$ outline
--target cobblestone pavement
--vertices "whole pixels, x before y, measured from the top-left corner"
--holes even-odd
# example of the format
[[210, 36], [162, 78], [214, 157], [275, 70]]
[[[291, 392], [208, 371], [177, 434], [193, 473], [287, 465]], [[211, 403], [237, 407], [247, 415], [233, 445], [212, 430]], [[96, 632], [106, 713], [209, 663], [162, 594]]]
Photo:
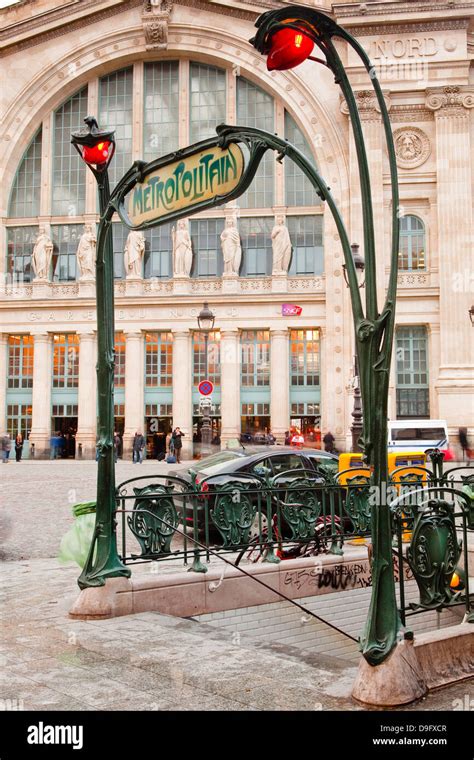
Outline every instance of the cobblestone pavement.
[[[94, 500], [96, 495], [97, 463], [89, 460], [77, 461], [72, 460], [38, 461], [25, 460], [19, 463], [14, 461], [0, 467], [0, 474], [2, 485], [2, 507], [0, 519], [0, 558], [10, 560], [57, 557], [61, 539], [73, 522], [71, 506], [77, 503]], [[172, 472], [173, 466], [146, 459], [141, 465], [119, 460], [116, 467], [116, 484], [131, 478], [149, 474]], [[28, 531], [28, 542], [24, 540]], [[184, 462], [179, 467], [189, 464]]]
[[[68, 507], [70, 488], [76, 489], [73, 502], [94, 497], [95, 485], [95, 463], [85, 462], [33, 463], [10, 464], [2, 469], [4, 510], [12, 520], [11, 532], [5, 543], [5, 559], [1, 566], [4, 611], [0, 653], [0, 707], [33, 710], [323, 710], [362, 710], [349, 696], [355, 673], [354, 664], [281, 645], [272, 647], [204, 624], [155, 613], [147, 613], [108, 620], [83, 622], [68, 619], [68, 612], [78, 593], [77, 584], [78, 568], [73, 565], [61, 566], [56, 560], [58, 541], [72, 521]], [[454, 710], [474, 699], [474, 684], [472, 680], [435, 692], [406, 710]], [[119, 462], [118, 481], [134, 475], [139, 466]], [[142, 464], [143, 473], [155, 471], [161, 466], [150, 462]], [[150, 572], [144, 564], [133, 573]]]

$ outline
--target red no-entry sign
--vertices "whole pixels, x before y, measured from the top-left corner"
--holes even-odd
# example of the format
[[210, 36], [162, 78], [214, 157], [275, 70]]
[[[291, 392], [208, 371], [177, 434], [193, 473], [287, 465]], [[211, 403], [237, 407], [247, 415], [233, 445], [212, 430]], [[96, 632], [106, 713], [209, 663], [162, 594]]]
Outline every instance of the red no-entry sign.
[[213, 383], [209, 380], [204, 380], [199, 383], [198, 389], [200, 394], [204, 396], [208, 396], [212, 394], [214, 387]]

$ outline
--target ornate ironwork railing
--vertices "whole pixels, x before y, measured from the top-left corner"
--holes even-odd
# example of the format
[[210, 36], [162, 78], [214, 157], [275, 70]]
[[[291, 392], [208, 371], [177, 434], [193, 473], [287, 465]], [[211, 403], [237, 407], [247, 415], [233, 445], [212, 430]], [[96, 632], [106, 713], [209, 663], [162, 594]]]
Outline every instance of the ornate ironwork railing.
[[[471, 620], [473, 599], [469, 589], [468, 554], [461, 550], [468, 545], [468, 532], [474, 530], [474, 471], [470, 468], [459, 468], [443, 473], [442, 466], [433, 472], [426, 467], [399, 467], [392, 474], [385, 494], [378, 493], [368, 474], [332, 473], [326, 470], [290, 470], [271, 477], [263, 471], [259, 474], [238, 473], [198, 479], [195, 475], [189, 480], [171, 474], [139, 477], [123, 482], [116, 489], [116, 516], [119, 520], [120, 559], [125, 564], [179, 560], [195, 572], [206, 572], [211, 555], [227, 556], [236, 564], [259, 560], [267, 562], [326, 553], [343, 555], [346, 542], [366, 543], [371, 557], [371, 512], [383, 498], [391, 503], [393, 546], [399, 584], [399, 610], [404, 626], [409, 616], [428, 610], [438, 610], [465, 605], [467, 618]], [[420, 601], [406, 604], [405, 584], [408, 577], [416, 579]]]

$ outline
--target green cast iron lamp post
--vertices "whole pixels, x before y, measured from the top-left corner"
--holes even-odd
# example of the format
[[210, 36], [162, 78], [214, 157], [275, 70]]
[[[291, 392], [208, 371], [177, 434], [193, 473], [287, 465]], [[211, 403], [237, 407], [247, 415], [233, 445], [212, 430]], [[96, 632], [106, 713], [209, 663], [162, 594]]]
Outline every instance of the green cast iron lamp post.
[[[325, 14], [304, 6], [289, 6], [262, 14], [256, 21], [257, 32], [251, 42], [258, 51], [267, 57], [267, 69], [272, 70], [288, 70], [308, 59], [324, 64], [331, 70], [347, 104], [357, 156], [362, 203], [366, 284], [365, 291], [365, 313], [362, 305], [354, 260], [344, 245], [346, 275], [351, 297], [364, 415], [361, 442], [367, 463], [372, 469], [372, 485], [378, 495], [377, 504], [372, 509], [372, 534], [373, 550], [371, 603], [365, 628], [361, 638], [361, 651], [370, 665], [377, 665], [384, 661], [396, 645], [401, 623], [396, 602], [392, 552], [391, 518], [386, 496], [388, 479], [387, 450], [387, 417], [389, 378], [394, 329], [398, 258], [399, 226], [398, 214], [399, 204], [397, 171], [392, 133], [386, 103], [372, 63], [357, 40]], [[370, 77], [381, 116], [387, 146], [390, 170], [392, 198], [392, 236], [391, 265], [386, 299], [382, 309], [378, 308], [376, 286], [376, 259], [383, 266], [382, 252], [376, 254], [370, 177], [362, 127], [354, 93], [334, 43], [334, 37], [344, 40], [358, 55]], [[322, 54], [322, 59], [312, 55], [315, 46]]]
[[86, 117], [87, 130], [72, 134], [71, 141], [81, 157], [91, 170], [97, 182], [99, 196], [100, 220], [97, 239], [96, 288], [98, 355], [97, 368], [98, 408], [98, 426], [99, 430], [97, 491], [95, 532], [88, 558], [78, 581], [80, 587], [104, 585], [106, 578], [121, 576], [129, 577], [132, 573], [120, 560], [117, 550], [115, 523], [115, 476], [113, 443], [114, 413], [113, 395], [115, 342], [114, 323], [114, 281], [111, 224], [105, 217], [110, 197], [108, 167], [115, 151], [114, 131], [99, 129], [94, 117]]
[[[357, 352], [357, 342], [354, 334], [354, 394], [353, 409], [351, 415], [353, 418], [353, 423], [351, 427], [352, 443], [352, 452], [361, 452], [359, 441], [362, 435], [363, 425], [362, 426], [363, 412], [360, 388], [359, 367]], [[358, 244], [351, 244], [352, 255], [360, 288], [364, 287], [365, 283], [364, 273], [365, 271], [365, 261], [363, 256], [360, 252], [360, 248]], [[343, 274], [347, 287], [349, 287], [348, 277], [345, 264], [343, 264]]]

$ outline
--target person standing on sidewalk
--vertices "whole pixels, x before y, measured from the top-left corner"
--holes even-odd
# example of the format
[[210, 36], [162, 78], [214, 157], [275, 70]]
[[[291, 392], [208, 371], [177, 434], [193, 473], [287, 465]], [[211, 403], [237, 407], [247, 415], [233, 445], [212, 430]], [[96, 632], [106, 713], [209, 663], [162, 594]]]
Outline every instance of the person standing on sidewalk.
[[170, 444], [170, 453], [173, 446], [176, 461], [179, 465], [180, 461], [180, 458], [182, 446], [182, 438], [185, 434], [181, 431], [179, 427], [176, 427], [172, 433]]
[[141, 432], [139, 431], [135, 433], [133, 444], [133, 462], [142, 464], [143, 459], [143, 453], [145, 446], [145, 439]]
[[21, 461], [23, 446], [23, 438], [21, 433], [18, 433], [15, 440], [15, 447], [16, 461], [19, 462]]

